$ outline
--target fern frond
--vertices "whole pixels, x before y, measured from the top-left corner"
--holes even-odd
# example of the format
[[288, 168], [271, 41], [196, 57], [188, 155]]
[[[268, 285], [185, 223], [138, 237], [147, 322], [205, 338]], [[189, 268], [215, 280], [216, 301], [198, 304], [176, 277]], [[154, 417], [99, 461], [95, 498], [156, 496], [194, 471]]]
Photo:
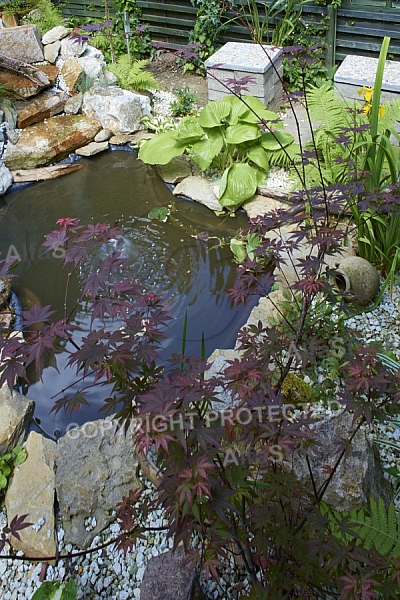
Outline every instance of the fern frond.
[[116, 75], [119, 86], [124, 89], [135, 89], [139, 91], [147, 89], [158, 89], [159, 85], [157, 81], [149, 71], [144, 70], [148, 63], [146, 59], [134, 61], [129, 55], [125, 54], [119, 57], [116, 63], [110, 65], [109, 70]]
[[347, 108], [348, 104], [341, 99], [334, 88], [332, 88], [328, 82], [320, 87], [311, 87], [307, 93], [307, 104], [312, 122], [323, 125], [325, 130], [329, 130], [333, 132], [339, 132], [340, 128], [350, 126], [350, 117]]
[[291, 165], [294, 160], [300, 160], [300, 147], [298, 143], [293, 143], [284, 149], [269, 151], [265, 150], [270, 166], [276, 166], [287, 167]]
[[366, 514], [366, 512], [363, 508], [352, 512], [350, 517], [352, 524], [356, 526], [356, 530], [364, 547], [368, 550], [374, 547], [380, 554], [394, 558], [400, 557], [400, 516], [396, 515], [394, 503], [390, 503], [388, 511], [383, 500], [380, 497], [377, 503], [373, 498], [370, 502], [370, 514]]

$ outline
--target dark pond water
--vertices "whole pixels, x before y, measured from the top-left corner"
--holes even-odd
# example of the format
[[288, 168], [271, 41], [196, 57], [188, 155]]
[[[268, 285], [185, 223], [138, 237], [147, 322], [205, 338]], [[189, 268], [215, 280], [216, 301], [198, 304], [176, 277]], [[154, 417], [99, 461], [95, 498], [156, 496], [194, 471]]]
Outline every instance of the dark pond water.
[[[204, 332], [207, 356], [216, 348], [233, 348], [238, 330], [246, 320], [251, 307], [234, 309], [225, 291], [234, 284], [235, 270], [229, 247], [213, 248], [216, 240], [205, 242], [196, 239], [197, 234], [204, 231], [219, 238], [231, 236], [245, 224], [245, 217], [220, 219], [200, 204], [175, 197], [152, 168], [138, 161], [132, 152], [115, 151], [102, 154], [85, 161], [82, 170], [56, 180], [36, 183], [22, 190], [17, 190], [4, 196], [0, 209], [0, 249], [2, 257], [19, 254], [21, 261], [16, 271], [18, 279], [13, 286], [26, 309], [35, 304], [50, 305], [61, 312], [63, 304], [66, 286], [66, 273], [55, 258], [43, 259], [39, 250], [45, 235], [54, 228], [56, 220], [61, 217], [78, 217], [83, 224], [120, 221], [124, 229], [124, 246], [129, 265], [129, 275], [142, 283], [144, 290], [162, 294], [172, 319], [166, 331], [167, 338], [161, 352], [163, 361], [173, 352], [180, 352], [185, 311], [188, 315], [186, 354], [200, 354], [202, 332]], [[36, 401], [35, 417], [40, 420], [42, 428], [52, 435], [58, 429], [62, 434], [69, 422], [80, 423], [99, 418], [98, 410], [107, 394], [105, 389], [90, 396], [91, 407], [71, 416], [60, 412], [55, 416], [49, 412], [60, 390], [73, 383], [75, 374], [65, 367], [66, 354], [58, 357], [60, 376], [53, 368], [47, 368], [41, 381], [33, 382], [25, 392]], [[173, 208], [166, 223], [149, 219], [148, 212], [155, 207], [173, 204]], [[81, 307], [75, 318], [84, 335], [88, 319]], [[72, 307], [76, 296], [76, 290], [70, 289], [68, 297]]]

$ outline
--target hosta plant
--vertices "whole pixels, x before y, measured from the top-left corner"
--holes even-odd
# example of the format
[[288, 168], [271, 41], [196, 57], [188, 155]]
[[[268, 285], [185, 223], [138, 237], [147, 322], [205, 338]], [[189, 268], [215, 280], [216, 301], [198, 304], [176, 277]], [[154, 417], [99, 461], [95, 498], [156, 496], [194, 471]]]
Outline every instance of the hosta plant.
[[211, 168], [221, 175], [219, 190], [219, 203], [230, 211], [234, 211], [255, 194], [258, 185], [265, 183], [271, 164], [288, 164], [293, 157], [297, 148], [292, 135], [284, 131], [282, 122], [277, 114], [269, 110], [255, 97], [245, 96], [241, 98], [235, 95], [227, 95], [224, 99], [208, 103], [197, 116], [186, 117], [181, 120], [176, 130], [163, 133], [147, 141], [139, 150], [139, 159], [148, 164], [168, 164], [173, 158], [187, 153], [193, 162], [204, 172]]

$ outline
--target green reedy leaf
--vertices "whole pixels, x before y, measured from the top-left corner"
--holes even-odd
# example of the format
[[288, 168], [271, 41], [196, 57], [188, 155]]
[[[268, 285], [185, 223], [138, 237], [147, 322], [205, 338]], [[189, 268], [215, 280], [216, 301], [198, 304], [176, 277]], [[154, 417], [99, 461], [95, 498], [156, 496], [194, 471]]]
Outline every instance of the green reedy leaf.
[[374, 84], [374, 88], [372, 101], [371, 118], [370, 120], [371, 124], [371, 138], [374, 139], [377, 135], [378, 131], [379, 113], [380, 100], [385, 63], [390, 41], [390, 37], [384, 37], [381, 47], [378, 63]]

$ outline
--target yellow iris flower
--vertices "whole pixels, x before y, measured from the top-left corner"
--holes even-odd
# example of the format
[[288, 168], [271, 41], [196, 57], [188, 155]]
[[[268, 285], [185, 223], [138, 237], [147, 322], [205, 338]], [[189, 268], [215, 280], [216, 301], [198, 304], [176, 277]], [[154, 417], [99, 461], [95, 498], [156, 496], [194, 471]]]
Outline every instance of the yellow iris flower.
[[364, 101], [368, 103], [372, 103], [372, 99], [374, 87], [372, 86], [373, 87], [362, 86], [358, 91], [358, 95], [364, 94]]
[[[363, 94], [365, 105], [363, 111], [366, 116], [370, 115], [372, 109], [372, 105], [373, 93], [374, 87], [362, 86], [358, 91], [358, 95]], [[382, 117], [385, 113], [385, 109], [383, 105], [379, 105], [378, 112], [378, 118]]]

